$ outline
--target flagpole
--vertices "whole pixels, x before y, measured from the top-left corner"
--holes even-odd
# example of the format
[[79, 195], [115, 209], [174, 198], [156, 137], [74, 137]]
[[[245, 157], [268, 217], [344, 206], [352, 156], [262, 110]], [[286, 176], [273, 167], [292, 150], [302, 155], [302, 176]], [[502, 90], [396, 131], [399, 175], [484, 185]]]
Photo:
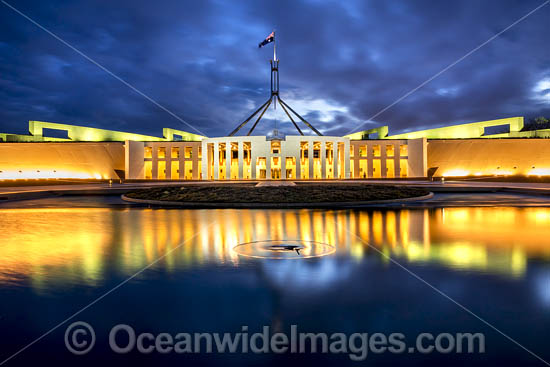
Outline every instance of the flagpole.
[[276, 46], [277, 40], [275, 36], [275, 30], [273, 31], [274, 37], [274, 55], [273, 59], [275, 63], [277, 61], [276, 52]]
[[[271, 34], [260, 43], [257, 47], [261, 48], [269, 43], [274, 43], [274, 47], [273, 60], [270, 60], [271, 72], [271, 93], [270, 98], [251, 115], [234, 130], [229, 135], [233, 136], [256, 115], [261, 111], [262, 111], [251, 129], [247, 135], [251, 135], [251, 134], [256, 126], [262, 118], [272, 103], [275, 109], [276, 107], [277, 101], [301, 135], [305, 135], [303, 133], [292, 117], [291, 113], [297, 117], [313, 131], [320, 136], [324, 135], [317, 130], [306, 120], [295, 111], [279, 97], [279, 85], [278, 62], [276, 51], [275, 28], [272, 33], [273, 35], [273, 40], [271, 40]], [[277, 130], [279, 120], [275, 119], [275, 130]]]
[[[276, 51], [276, 45], [277, 41], [275, 33], [275, 28], [273, 31], [274, 38], [273, 36], [274, 50], [273, 63], [277, 68], [277, 72], [278, 74], [278, 69]], [[274, 98], [274, 110], [276, 110], [276, 102], [277, 102], [276, 98]], [[278, 89], [278, 84], [277, 86], [277, 91]]]

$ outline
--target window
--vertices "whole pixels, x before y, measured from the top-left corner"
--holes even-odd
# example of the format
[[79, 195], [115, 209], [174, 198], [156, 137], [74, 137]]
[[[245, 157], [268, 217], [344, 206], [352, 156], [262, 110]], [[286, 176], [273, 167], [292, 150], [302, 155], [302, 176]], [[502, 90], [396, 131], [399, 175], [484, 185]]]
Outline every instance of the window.
[[375, 159], [372, 161], [373, 167], [373, 178], [381, 178], [381, 164], [380, 159]]
[[332, 164], [333, 160], [334, 152], [333, 147], [333, 143], [331, 142], [326, 142], [326, 158], [328, 162], [327, 164], [329, 165]]
[[266, 177], [266, 157], [259, 157], [257, 158], [256, 167], [256, 178], [259, 179], [265, 179]]
[[408, 164], [407, 159], [400, 159], [400, 177], [408, 177]]
[[152, 158], [152, 147], [144, 147], [144, 158]]
[[189, 180], [193, 179], [193, 173], [192, 169], [193, 163], [192, 161], [184, 161], [184, 178], [185, 180]]
[[360, 160], [359, 163], [359, 178], [368, 178], [368, 161], [366, 160]]
[[166, 157], [166, 148], [164, 147], [159, 147], [158, 150], [158, 158], [161, 159], [165, 159]]
[[367, 157], [367, 147], [365, 144], [364, 146], [360, 146], [359, 149], [359, 156], [362, 157]]
[[179, 173], [179, 161], [175, 160], [176, 161], [171, 161], [171, 179], [178, 179], [180, 178]]
[[171, 158], [175, 158], [175, 159], [179, 158], [179, 148], [177, 147], [172, 147], [171, 150]]
[[152, 161], [146, 161], [144, 167], [144, 178], [147, 179], [152, 179]]
[[226, 147], [225, 143], [221, 143], [218, 145], [219, 163], [221, 164], [225, 162], [226, 154]]
[[289, 179], [295, 179], [296, 177], [296, 158], [294, 157], [286, 157], [285, 170], [286, 168], [286, 178]]
[[389, 157], [393, 157], [394, 155], [394, 145], [386, 145], [386, 156]]
[[408, 145], [400, 145], [400, 156], [408, 156]]
[[185, 147], [184, 150], [185, 158], [192, 158], [192, 147]]
[[[243, 142], [243, 154], [244, 164], [246, 165], [250, 165], [251, 163], [250, 158], [251, 160], [251, 142]], [[247, 177], [250, 178], [250, 177], [251, 176]]]
[[321, 157], [320, 150], [321, 152], [322, 143], [320, 142], [313, 142], [313, 157], [314, 159], [318, 159]]
[[386, 177], [389, 178], [394, 178], [395, 176], [395, 171], [394, 160], [392, 159], [390, 160], [386, 160]]
[[281, 143], [278, 141], [272, 141], [271, 144], [271, 153], [274, 154], [279, 154], [280, 152], [281, 147]]
[[381, 153], [380, 145], [373, 145], [373, 153], [374, 157], [380, 157]]
[[159, 161], [158, 164], [158, 179], [166, 179], [166, 161]]

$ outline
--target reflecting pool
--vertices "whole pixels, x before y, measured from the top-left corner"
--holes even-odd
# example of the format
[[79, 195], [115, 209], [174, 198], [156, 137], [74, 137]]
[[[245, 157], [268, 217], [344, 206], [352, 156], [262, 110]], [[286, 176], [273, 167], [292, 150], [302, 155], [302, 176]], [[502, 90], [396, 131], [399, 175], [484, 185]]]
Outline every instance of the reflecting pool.
[[[108, 349], [108, 332], [116, 324], [125, 323], [142, 332], [237, 332], [246, 324], [253, 333], [268, 324], [273, 330], [288, 330], [293, 323], [308, 332], [381, 333], [401, 332], [413, 340], [419, 332], [480, 332], [486, 335], [486, 354], [370, 354], [366, 360], [375, 363], [432, 365], [484, 365], [503, 362], [519, 365], [543, 365], [539, 360], [425, 284], [420, 278], [541, 357], [549, 360], [550, 310], [550, 208], [461, 207], [451, 208], [400, 210], [178, 210], [135, 208], [37, 208], [0, 210], [0, 362], [129, 277], [135, 277], [74, 318], [94, 325], [98, 346], [87, 356], [74, 356], [64, 348], [63, 335], [68, 322], [6, 364], [20, 365], [45, 358], [57, 364], [95, 364], [105, 361], [149, 363], [235, 364], [324, 363], [354, 363], [345, 355], [320, 354], [308, 355], [157, 355], [116, 355]], [[309, 257], [293, 251], [278, 259], [248, 256], [235, 249], [238, 245], [259, 242], [327, 244], [330, 251], [322, 251], [323, 256]]]

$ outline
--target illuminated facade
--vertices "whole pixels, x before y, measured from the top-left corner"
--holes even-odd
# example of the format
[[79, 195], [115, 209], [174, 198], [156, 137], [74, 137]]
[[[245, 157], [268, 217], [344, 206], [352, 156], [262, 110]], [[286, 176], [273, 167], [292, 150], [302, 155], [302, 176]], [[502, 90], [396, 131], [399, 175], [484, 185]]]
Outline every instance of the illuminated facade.
[[[0, 134], [0, 179], [43, 179], [54, 178], [184, 180], [340, 179], [419, 178], [430, 176], [550, 175], [550, 129], [524, 130], [523, 117], [504, 119], [452, 126], [388, 136], [388, 128], [384, 126], [344, 136], [232, 136], [212, 138], [167, 128], [163, 129], [163, 137], [158, 137], [78, 126], [36, 121], [29, 121], [29, 135]], [[50, 130], [61, 131], [65, 136], [48, 137]]]

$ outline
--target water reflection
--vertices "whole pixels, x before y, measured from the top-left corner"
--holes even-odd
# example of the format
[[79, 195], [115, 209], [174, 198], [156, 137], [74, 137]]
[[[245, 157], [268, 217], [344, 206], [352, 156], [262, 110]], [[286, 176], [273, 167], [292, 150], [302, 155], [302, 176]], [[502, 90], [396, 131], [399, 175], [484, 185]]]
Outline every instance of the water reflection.
[[369, 256], [382, 257], [370, 248], [367, 243], [377, 247], [384, 253], [410, 262], [441, 265], [462, 270], [480, 271], [518, 277], [525, 273], [529, 258], [550, 259], [550, 240], [546, 235], [550, 227], [550, 210], [546, 208], [459, 208], [379, 211], [245, 210], [176, 210], [75, 208], [57, 209], [36, 209], [0, 210], [0, 285], [30, 280], [32, 286], [40, 288], [44, 282], [81, 283], [95, 285], [103, 280], [107, 269], [114, 269], [123, 274], [131, 274], [163, 255], [168, 254], [158, 265], [169, 271], [188, 268], [211, 262], [236, 266], [247, 260], [239, 256], [233, 249], [238, 243], [266, 240], [278, 240], [291, 239], [326, 243], [335, 247], [337, 251], [329, 257], [349, 258], [360, 261]]

